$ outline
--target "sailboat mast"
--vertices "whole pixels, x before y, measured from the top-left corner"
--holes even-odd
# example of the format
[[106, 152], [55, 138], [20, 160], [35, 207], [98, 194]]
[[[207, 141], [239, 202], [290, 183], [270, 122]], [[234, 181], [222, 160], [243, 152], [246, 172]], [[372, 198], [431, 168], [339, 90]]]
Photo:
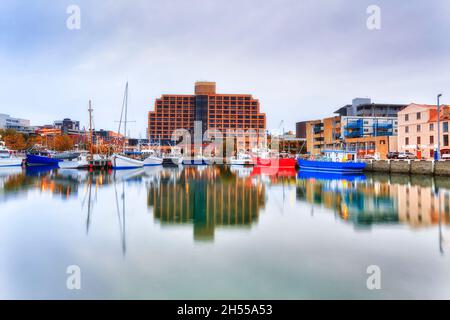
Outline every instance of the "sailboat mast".
[[126, 83], [125, 94], [125, 113], [124, 130], [124, 135], [123, 152], [125, 153], [126, 142], [127, 130], [127, 124], [128, 120], [127, 119], [128, 101], [128, 82]]
[[93, 158], [93, 138], [92, 121], [92, 114], [93, 108], [92, 110], [91, 100], [89, 100], [89, 110], [88, 108], [89, 114], [89, 122], [90, 140], [90, 156], [92, 160]]

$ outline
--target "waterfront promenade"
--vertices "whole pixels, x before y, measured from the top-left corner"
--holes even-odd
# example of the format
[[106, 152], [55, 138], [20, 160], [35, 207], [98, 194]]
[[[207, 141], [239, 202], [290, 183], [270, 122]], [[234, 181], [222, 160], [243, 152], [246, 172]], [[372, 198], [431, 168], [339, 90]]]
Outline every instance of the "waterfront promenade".
[[450, 176], [450, 161], [419, 160], [370, 160], [366, 161], [367, 165], [364, 171], [372, 172], [395, 173], [426, 175], [446, 176]]

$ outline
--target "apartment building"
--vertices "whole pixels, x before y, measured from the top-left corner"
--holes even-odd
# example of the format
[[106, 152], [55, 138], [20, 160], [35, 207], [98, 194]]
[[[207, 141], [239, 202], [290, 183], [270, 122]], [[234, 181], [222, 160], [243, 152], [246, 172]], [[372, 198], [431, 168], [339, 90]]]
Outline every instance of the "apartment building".
[[155, 101], [154, 110], [149, 112], [148, 117], [148, 133], [150, 141], [159, 141], [163, 145], [171, 144], [172, 135], [175, 130], [180, 129], [187, 129], [192, 135], [194, 132], [194, 121], [202, 121], [202, 132], [219, 130], [226, 136], [228, 130], [240, 130], [244, 132], [252, 131], [258, 136], [265, 136], [266, 130], [266, 114], [260, 112], [260, 102], [249, 94], [222, 94], [216, 93], [216, 82], [195, 82], [195, 95], [180, 95], [174, 94], [164, 95]]
[[[405, 151], [414, 153], [419, 158], [432, 159], [438, 147], [438, 130], [437, 123], [438, 117], [436, 105], [414, 104], [409, 105], [398, 114], [398, 139], [399, 151]], [[440, 136], [441, 154], [450, 153], [449, 129], [450, 115], [450, 105], [442, 105], [440, 111]]]

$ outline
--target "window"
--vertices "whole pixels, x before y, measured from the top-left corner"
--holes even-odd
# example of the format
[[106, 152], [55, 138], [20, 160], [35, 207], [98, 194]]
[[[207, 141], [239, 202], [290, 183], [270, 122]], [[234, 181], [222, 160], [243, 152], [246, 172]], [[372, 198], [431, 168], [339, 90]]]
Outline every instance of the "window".
[[434, 125], [432, 122], [429, 126], [429, 130], [432, 131], [434, 131]]
[[421, 130], [421, 125], [417, 125], [417, 132], [420, 132]]
[[405, 126], [405, 133], [409, 133], [409, 126]]
[[417, 145], [420, 145], [421, 143], [421, 137], [417, 137]]
[[419, 112], [417, 112], [416, 117], [417, 120], [420, 120], [421, 118], [421, 113]]
[[448, 122], [444, 122], [443, 125], [443, 132], [448, 132]]
[[434, 136], [430, 136], [429, 138], [429, 142], [430, 144], [434, 144]]
[[405, 140], [405, 145], [409, 145], [409, 137], [406, 137]]
[[443, 142], [444, 146], [448, 146], [449, 144], [449, 140], [448, 135], [444, 135], [443, 138]]
[[409, 121], [409, 115], [407, 114], [405, 114], [405, 121]]

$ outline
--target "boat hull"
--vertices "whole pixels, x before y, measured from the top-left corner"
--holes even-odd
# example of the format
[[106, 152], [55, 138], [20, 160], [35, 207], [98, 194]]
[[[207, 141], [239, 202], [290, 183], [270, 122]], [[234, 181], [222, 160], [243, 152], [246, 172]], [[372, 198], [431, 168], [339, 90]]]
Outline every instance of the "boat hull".
[[57, 159], [44, 156], [35, 155], [31, 154], [27, 154], [26, 162], [28, 166], [58, 166], [58, 163], [62, 161], [61, 159]]
[[124, 156], [115, 154], [111, 157], [112, 167], [114, 169], [131, 169], [143, 167], [144, 165], [143, 161], [138, 160], [134, 159]]
[[253, 163], [255, 166], [264, 167], [279, 168], [288, 169], [295, 168], [297, 164], [297, 162], [295, 158], [266, 158], [254, 157], [253, 159]]
[[143, 165], [146, 166], [157, 166], [162, 165], [163, 161], [163, 159], [158, 157], [150, 156], [143, 161]]
[[0, 168], [5, 167], [14, 167], [21, 166], [23, 161], [21, 158], [0, 158]]
[[366, 165], [365, 163], [353, 162], [343, 162], [321, 161], [305, 160], [299, 159], [298, 163], [301, 172], [319, 172], [326, 173], [349, 174], [362, 173]]
[[87, 168], [89, 165], [90, 164], [86, 161], [80, 161], [76, 160], [78, 161], [62, 161], [58, 163], [58, 167], [62, 169], [78, 169]]

